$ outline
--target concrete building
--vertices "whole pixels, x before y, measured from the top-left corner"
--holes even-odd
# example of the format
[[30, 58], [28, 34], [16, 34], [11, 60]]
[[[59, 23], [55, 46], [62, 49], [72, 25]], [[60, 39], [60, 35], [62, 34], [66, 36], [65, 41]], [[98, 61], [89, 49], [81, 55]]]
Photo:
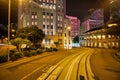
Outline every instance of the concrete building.
[[70, 16], [66, 16], [66, 19], [67, 17], [70, 21], [72, 27], [71, 28], [71, 35], [73, 39], [76, 35], [79, 35], [80, 24], [80, 20], [76, 17]]
[[87, 47], [91, 47], [106, 48], [120, 48], [120, 35], [116, 35], [112, 32], [109, 32], [112, 34], [108, 34], [108, 29], [103, 27], [99, 27], [99, 28], [92, 29], [86, 32], [85, 31], [84, 38], [83, 46]]
[[99, 9], [95, 10], [90, 16], [89, 19], [88, 19], [83, 22], [84, 28], [85, 26], [85, 31], [90, 31], [88, 30], [93, 29], [104, 25], [104, 18], [103, 9]]
[[[74, 40], [76, 36], [79, 36], [80, 30], [80, 20], [76, 17], [70, 16], [66, 16], [66, 19], [67, 17], [70, 21], [71, 27], [71, 32], [72, 42], [72, 46], [75, 47], [79, 47], [79, 45], [80, 47], [79, 42], [75, 42]], [[78, 39], [78, 41], [79, 41], [79, 40]]]
[[45, 38], [42, 43], [43, 46], [46, 47], [55, 47], [54, 42], [58, 42], [59, 43], [59, 47], [63, 47], [63, 42], [62, 44], [63, 40], [63, 32], [64, 24], [63, 26], [64, 19], [66, 8], [66, 0], [25, 0], [20, 2], [19, 1], [18, 18], [18, 28], [29, 27], [39, 27], [37, 28], [42, 29], [45, 34], [46, 37]]
[[64, 32], [64, 49], [72, 49], [72, 42], [71, 31], [71, 27], [72, 27], [69, 19], [66, 18], [64, 21], [64, 27], [65, 25]]
[[[106, 48], [120, 48], [120, 1], [118, 0], [111, 0], [111, 3], [110, 1], [108, 6], [107, 4], [107, 9], [109, 9], [109, 12], [108, 10], [104, 12], [108, 12], [110, 14], [106, 15], [108, 16], [104, 15], [105, 19], [105, 23], [106, 22], [104, 26], [102, 27], [97, 27], [93, 29], [91, 29], [89, 30], [84, 33], [84, 39], [83, 46], [87, 47], [91, 47]], [[107, 21], [107, 19], [109, 15], [109, 19]]]

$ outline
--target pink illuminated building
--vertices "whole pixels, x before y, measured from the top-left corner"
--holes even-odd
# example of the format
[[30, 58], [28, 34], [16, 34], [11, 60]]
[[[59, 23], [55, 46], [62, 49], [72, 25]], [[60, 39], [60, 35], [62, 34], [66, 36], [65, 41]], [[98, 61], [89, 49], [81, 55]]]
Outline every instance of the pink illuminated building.
[[104, 18], [103, 9], [98, 9], [94, 11], [90, 16], [90, 18], [83, 22], [83, 23], [85, 30], [85, 31], [89, 31], [91, 29], [103, 26], [104, 24]]
[[80, 20], [76, 17], [70, 16], [66, 16], [66, 19], [67, 17], [70, 21], [72, 27], [71, 28], [71, 37], [73, 38], [78, 35], [79, 35], [80, 24]]

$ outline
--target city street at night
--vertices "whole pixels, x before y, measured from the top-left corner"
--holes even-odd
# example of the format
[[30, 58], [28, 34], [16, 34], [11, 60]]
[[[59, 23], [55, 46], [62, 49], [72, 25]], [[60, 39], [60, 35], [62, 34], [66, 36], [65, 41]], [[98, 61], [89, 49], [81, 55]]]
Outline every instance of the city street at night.
[[120, 0], [0, 0], [0, 80], [120, 80]]
[[116, 58], [114, 55], [116, 52], [116, 50], [103, 49], [91, 48], [78, 48], [76, 49], [59, 51], [54, 53], [44, 53], [39, 56], [35, 56], [30, 58], [26, 58], [13, 62], [5, 63], [1, 65], [0, 66], [0, 80], [107, 80], [119, 80], [120, 78], [120, 63]]

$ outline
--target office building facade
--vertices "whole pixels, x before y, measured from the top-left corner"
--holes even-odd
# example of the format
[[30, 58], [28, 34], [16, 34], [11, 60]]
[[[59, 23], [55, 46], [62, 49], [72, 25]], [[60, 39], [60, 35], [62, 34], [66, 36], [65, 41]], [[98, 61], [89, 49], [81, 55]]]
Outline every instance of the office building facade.
[[66, 1], [64, 0], [26, 0], [22, 2], [19, 2], [18, 17], [18, 28], [29, 27], [39, 27], [37, 28], [42, 29], [45, 35], [45, 37], [42, 43], [42, 46], [47, 47], [55, 47], [54, 42], [58, 42], [60, 47], [64, 46], [63, 45], [63, 38], [62, 40], [63, 35], [63, 31], [64, 25], [63, 25], [66, 8], [66, 4], [65, 6]]

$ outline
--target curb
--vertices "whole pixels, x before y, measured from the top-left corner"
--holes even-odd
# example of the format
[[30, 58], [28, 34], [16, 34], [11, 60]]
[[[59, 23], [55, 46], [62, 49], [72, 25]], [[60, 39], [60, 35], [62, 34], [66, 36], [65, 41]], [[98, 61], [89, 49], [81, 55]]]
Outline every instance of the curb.
[[120, 56], [117, 55], [118, 52], [113, 54], [113, 58], [116, 58], [114, 59], [118, 61], [119, 63], [120, 61]]

